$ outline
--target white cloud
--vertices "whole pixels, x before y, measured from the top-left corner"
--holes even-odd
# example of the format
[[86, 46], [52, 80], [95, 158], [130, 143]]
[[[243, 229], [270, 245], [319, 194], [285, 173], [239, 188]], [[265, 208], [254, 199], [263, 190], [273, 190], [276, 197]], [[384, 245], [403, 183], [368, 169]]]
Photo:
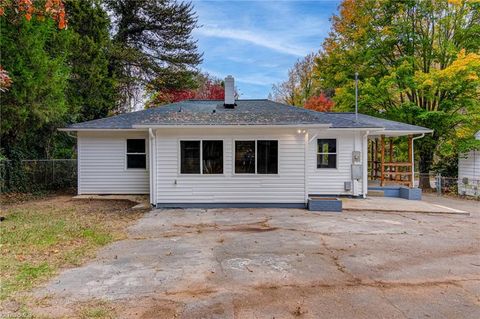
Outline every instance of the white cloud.
[[272, 68], [276, 68], [280, 66], [278, 63], [268, 62], [262, 61], [262, 59], [255, 59], [247, 57], [230, 56], [230, 55], [224, 58], [230, 61], [242, 64], [251, 64], [257, 66], [255, 67]]
[[236, 29], [231, 29], [211, 27], [206, 27], [195, 30], [195, 34], [202, 36], [224, 38], [244, 41], [282, 53], [296, 56], [301, 57], [306, 55], [309, 51], [308, 49], [298, 46], [294, 46], [280, 42], [275, 40], [270, 37], [263, 36], [255, 32], [250, 31], [246, 30]]

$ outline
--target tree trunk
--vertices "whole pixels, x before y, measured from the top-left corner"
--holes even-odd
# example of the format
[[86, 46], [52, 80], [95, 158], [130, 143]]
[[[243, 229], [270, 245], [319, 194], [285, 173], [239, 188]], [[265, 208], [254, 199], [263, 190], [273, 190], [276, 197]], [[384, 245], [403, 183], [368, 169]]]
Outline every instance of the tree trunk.
[[420, 174], [419, 179], [419, 188], [424, 189], [424, 190], [431, 189], [430, 178], [429, 174], [432, 166], [433, 160], [433, 148], [432, 150], [428, 149], [421, 149], [419, 155], [419, 170]]

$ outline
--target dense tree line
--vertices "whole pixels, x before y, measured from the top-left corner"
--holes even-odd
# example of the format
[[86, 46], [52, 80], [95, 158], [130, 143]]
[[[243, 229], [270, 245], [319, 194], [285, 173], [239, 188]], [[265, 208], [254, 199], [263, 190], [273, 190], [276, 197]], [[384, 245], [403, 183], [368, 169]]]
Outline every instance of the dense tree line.
[[[332, 18], [332, 29], [322, 46], [309, 74], [309, 80], [296, 81], [292, 75], [283, 85], [289, 89], [284, 96], [302, 97], [313, 92], [324, 92], [329, 96], [333, 96], [336, 111], [352, 111], [354, 107], [354, 73], [359, 72], [359, 110], [364, 113], [432, 128], [435, 133], [415, 142], [421, 173], [427, 173], [433, 169], [447, 170], [449, 174], [455, 174], [458, 154], [472, 148], [480, 147], [473, 137], [480, 128], [480, 1], [462, 0], [441, 0], [437, 1], [417, 0], [388, 0], [384, 1], [366, 0], [344, 0], [339, 7], [339, 14]], [[304, 88], [301, 83], [312, 82], [312, 85]], [[426, 185], [429, 180], [422, 180]]]
[[73, 152], [74, 139], [56, 129], [71, 123], [94, 119], [131, 110], [136, 103], [142, 106], [149, 96], [159, 96], [163, 92], [198, 90], [203, 84], [199, 81], [198, 66], [202, 58], [191, 35], [192, 30], [197, 27], [197, 19], [192, 4], [168, 0], [1, 0], [0, 5], [0, 91], [1, 97], [0, 122], [1, 140], [0, 157], [9, 159], [71, 157]]

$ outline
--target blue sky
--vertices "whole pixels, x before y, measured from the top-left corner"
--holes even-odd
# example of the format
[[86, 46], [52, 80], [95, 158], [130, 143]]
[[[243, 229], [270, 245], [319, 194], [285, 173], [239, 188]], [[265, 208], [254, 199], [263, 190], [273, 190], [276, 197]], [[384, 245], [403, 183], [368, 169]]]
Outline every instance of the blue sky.
[[242, 98], [266, 98], [271, 90], [272, 84], [277, 83], [286, 79], [288, 70], [296, 60], [311, 52], [318, 51], [323, 40], [330, 30], [330, 17], [336, 12], [340, 1], [321, 0], [313, 1], [256, 1], [196, 0], [193, 4], [198, 15], [200, 28], [194, 31], [193, 36], [198, 40], [199, 50], [204, 53], [204, 60], [200, 69], [222, 79], [229, 74], [233, 75]]

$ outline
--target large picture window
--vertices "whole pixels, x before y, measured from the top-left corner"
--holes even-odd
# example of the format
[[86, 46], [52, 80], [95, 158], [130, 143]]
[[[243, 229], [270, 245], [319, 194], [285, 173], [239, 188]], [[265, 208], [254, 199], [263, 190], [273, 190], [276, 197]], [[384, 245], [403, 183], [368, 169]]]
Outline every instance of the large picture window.
[[235, 141], [235, 174], [278, 174], [278, 141], [274, 140], [258, 140], [256, 141]]
[[127, 139], [126, 155], [127, 161], [127, 169], [146, 169], [146, 139]]
[[204, 140], [202, 141], [180, 141], [180, 174], [223, 174], [223, 141], [219, 140]]
[[326, 168], [337, 168], [337, 146], [336, 139], [317, 139], [317, 168], [321, 169]]

